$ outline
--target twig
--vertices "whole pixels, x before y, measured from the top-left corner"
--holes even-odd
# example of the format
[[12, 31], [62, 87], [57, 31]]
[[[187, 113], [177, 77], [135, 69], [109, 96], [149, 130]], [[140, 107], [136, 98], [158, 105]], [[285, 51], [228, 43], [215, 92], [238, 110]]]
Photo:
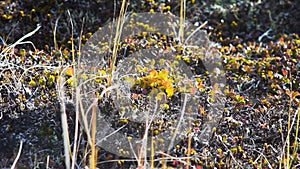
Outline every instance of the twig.
[[[254, 149], [252, 149], [261, 155], [259, 156], [261, 156], [265, 159], [266, 159], [268, 166], [270, 169], [274, 169], [273, 168], [269, 162], [267, 158], [261, 151], [258, 151]], [[259, 157], [255, 160], [256, 162]]]
[[63, 137], [64, 146], [65, 164], [67, 169], [70, 169], [70, 158], [69, 139], [68, 127], [66, 111], [65, 103], [64, 90], [63, 82], [63, 78], [60, 76], [58, 81], [59, 81], [57, 85], [58, 87], [57, 92], [58, 90], [58, 96], [60, 101], [61, 111], [61, 119], [62, 123]]
[[223, 141], [221, 137], [222, 136], [217, 135], [217, 137], [221, 142], [226, 149], [227, 151], [225, 152], [229, 152], [229, 154], [235, 163], [241, 168], [243, 168], [240, 163], [236, 160], [232, 153], [227, 146]]
[[185, 41], [186, 42], [197, 32], [205, 26], [208, 22], [209, 21], [206, 21], [201, 25], [187, 37]]
[[42, 26], [38, 25], [37, 28], [30, 32], [25, 35], [18, 40], [13, 44], [9, 46], [2, 51], [0, 55], [4, 55], [2, 54], [5, 53], [16, 46], [23, 43], [22, 42], [22, 41], [27, 38], [31, 36], [37, 32], [41, 27]]
[[17, 155], [11, 167], [11, 169], [15, 169], [16, 167], [17, 162], [21, 154], [23, 144], [23, 140], [22, 142], [21, 140], [19, 150]]
[[47, 158], [46, 169], [49, 169], [49, 163], [50, 159], [48, 154]]
[[186, 107], [187, 101], [187, 94], [185, 94], [184, 99], [183, 108], [182, 106], [181, 115], [175, 131], [170, 143], [168, 149], [169, 150], [171, 149], [174, 143], [176, 135], [177, 135], [179, 131], [178, 131], [182, 121], [183, 121]]

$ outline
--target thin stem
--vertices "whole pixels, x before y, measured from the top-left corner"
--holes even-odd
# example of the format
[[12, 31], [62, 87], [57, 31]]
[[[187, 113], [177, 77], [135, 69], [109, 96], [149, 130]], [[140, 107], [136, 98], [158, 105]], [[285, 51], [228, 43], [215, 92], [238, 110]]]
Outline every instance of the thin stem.
[[184, 43], [184, 29], [185, 25], [186, 11], [186, 0], [181, 0], [180, 11], [180, 28], [179, 32], [180, 42], [183, 43]]
[[21, 154], [23, 144], [23, 140], [22, 142], [21, 140], [19, 150], [17, 155], [11, 167], [11, 169], [15, 169], [16, 167], [17, 162]]
[[97, 159], [97, 154], [95, 145], [96, 141], [96, 120], [97, 116], [96, 111], [96, 104], [94, 103], [92, 107], [92, 128], [91, 132], [92, 138], [91, 153], [90, 160], [90, 169], [96, 169]]
[[114, 71], [117, 57], [118, 45], [120, 41], [122, 32], [123, 26], [125, 20], [125, 16], [128, 5], [126, 6], [125, 7], [126, 1], [127, 0], [123, 0], [118, 21], [117, 22], [116, 34], [114, 38], [113, 44], [113, 48], [112, 57], [110, 64], [110, 75], [111, 75], [109, 79], [108, 80], [108, 86], [110, 86], [112, 82], [112, 78]]

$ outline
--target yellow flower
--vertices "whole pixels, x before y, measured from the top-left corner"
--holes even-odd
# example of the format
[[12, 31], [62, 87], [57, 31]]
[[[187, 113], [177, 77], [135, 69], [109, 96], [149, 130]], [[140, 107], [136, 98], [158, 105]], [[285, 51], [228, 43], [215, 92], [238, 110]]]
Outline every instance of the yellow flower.
[[29, 85], [34, 86], [36, 86], [36, 82], [33, 80], [32, 79], [29, 83]]
[[76, 79], [73, 77], [72, 77], [67, 80], [67, 84], [70, 86], [73, 86], [75, 83]]
[[162, 71], [158, 73], [158, 78], [163, 80], [167, 80], [168, 78], [168, 71], [164, 70], [162, 70]]
[[55, 81], [55, 76], [54, 75], [50, 75], [49, 77], [49, 81], [48, 79], [49, 83], [54, 83]]
[[44, 78], [45, 77], [41, 77], [39, 80], [39, 84], [42, 86], [45, 85], [45, 81], [46, 82]]
[[171, 88], [167, 88], [166, 91], [167, 95], [169, 98], [173, 96], [174, 95], [174, 91], [173, 87], [169, 87]]
[[166, 110], [168, 110], [170, 108], [168, 104], [161, 104], [160, 107]]
[[150, 74], [149, 75], [150, 77], [154, 77], [157, 76], [158, 72], [155, 70], [151, 70]]
[[65, 73], [66, 75], [70, 77], [74, 75], [74, 69], [71, 67], [67, 68], [67, 69]]
[[100, 72], [102, 75], [106, 75], [106, 71], [105, 70], [101, 70]]

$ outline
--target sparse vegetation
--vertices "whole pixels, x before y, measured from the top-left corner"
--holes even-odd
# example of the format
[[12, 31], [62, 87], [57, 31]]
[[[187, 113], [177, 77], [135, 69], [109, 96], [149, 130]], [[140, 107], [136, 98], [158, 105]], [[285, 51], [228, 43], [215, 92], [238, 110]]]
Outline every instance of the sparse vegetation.
[[[300, 45], [299, 30], [295, 29], [299, 25], [298, 14], [300, 3], [284, 0], [279, 3], [264, 1], [205, 1], [186, 0], [165, 2], [161, 0], [124, 1], [60, 1], [52, 0], [35, 2], [28, 1], [3, 1], [0, 5], [0, 127], [0, 167], [33, 168], [97, 168], [267, 168], [300, 168], [299, 142], [300, 104]], [[127, 14], [138, 15], [143, 12], [156, 13], [179, 16], [178, 32], [167, 34], [155, 31], [155, 26], [142, 23], [131, 25], [130, 29], [142, 28], [148, 31], [135, 34], [122, 39], [121, 33], [128, 28], [124, 24]], [[136, 147], [132, 144], [126, 149], [115, 147], [119, 154], [115, 154], [95, 145], [99, 138], [96, 117], [99, 110], [111, 127], [125, 135], [126, 142], [133, 143], [136, 137], [142, 139], [142, 143]], [[107, 42], [99, 43], [98, 54], [102, 57], [99, 63], [84, 57], [90, 49], [85, 47], [98, 29], [117, 17], [118, 21], [111, 45]], [[187, 109], [193, 119], [181, 124], [187, 127], [179, 134], [183, 138], [166, 152], [161, 146], [165, 140], [159, 136], [169, 129], [173, 134], [168, 135], [171, 139], [176, 133], [177, 117], [185, 113], [179, 108], [189, 102], [197, 103], [197, 109]], [[189, 20], [196, 28], [207, 31], [207, 34], [190, 34], [184, 31], [185, 20]], [[213, 70], [206, 70], [207, 62], [220, 57], [216, 64], [223, 69]], [[213, 117], [218, 123], [212, 126], [210, 136], [203, 134], [206, 129], [205, 125]], [[152, 48], [158, 51], [155, 58], [144, 58], [143, 50]], [[226, 84], [212, 83], [221, 74], [226, 75]], [[198, 40], [208, 43], [193, 46], [186, 43]], [[191, 102], [181, 94], [185, 92], [194, 96]], [[216, 109], [216, 102], [223, 104], [222, 110]], [[100, 138], [104, 140], [116, 132], [112, 132]], [[153, 114], [139, 114], [153, 109]], [[129, 70], [125, 69], [129, 64], [136, 65]], [[144, 123], [134, 122], [138, 119], [145, 119]], [[181, 70], [183, 64], [189, 69]], [[134, 154], [134, 158], [128, 158], [129, 154]], [[172, 55], [165, 57], [159, 53]], [[214, 46], [208, 41], [207, 37], [213, 42]], [[127, 104], [118, 104], [115, 100]], [[119, 66], [125, 62], [126, 66]], [[184, 81], [187, 76], [189, 81]]]

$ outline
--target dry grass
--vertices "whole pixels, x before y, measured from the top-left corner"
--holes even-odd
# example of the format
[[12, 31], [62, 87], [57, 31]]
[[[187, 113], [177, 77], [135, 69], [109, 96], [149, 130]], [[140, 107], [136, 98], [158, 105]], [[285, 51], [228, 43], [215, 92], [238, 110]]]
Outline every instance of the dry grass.
[[[64, 144], [65, 167], [68, 169], [77, 167], [79, 165], [75, 163], [78, 161], [77, 157], [80, 139], [83, 133], [80, 133], [79, 128], [80, 121], [87, 135], [88, 143], [86, 153], [87, 162], [83, 164], [89, 163], [89, 169], [96, 169], [97, 165], [97, 160], [96, 135], [97, 123], [96, 119], [97, 113], [97, 99], [91, 101], [91, 106], [90, 104], [86, 110], [86, 105], [82, 101], [82, 95], [81, 86], [88, 81], [94, 80], [90, 79], [80, 84], [75, 83], [75, 84], [72, 88], [72, 95], [75, 105], [75, 129], [74, 138], [69, 138], [69, 129], [67, 120], [66, 97], [65, 85], [67, 81], [62, 74], [67, 70], [66, 66], [61, 73], [60, 77], [57, 81], [57, 91], [61, 109], [61, 116]], [[176, 160], [179, 161], [185, 165], [187, 169], [194, 166], [191, 166], [191, 137], [188, 133], [188, 140], [187, 157], [177, 158], [163, 152], [157, 152], [153, 138], [151, 138], [151, 155], [150, 161], [147, 161], [148, 156], [147, 151], [148, 147], [147, 143], [150, 138], [148, 137], [151, 123], [154, 119], [154, 117], [147, 117], [144, 137], [142, 139], [142, 143], [138, 151], [139, 153], [135, 155], [135, 160], [138, 164], [138, 168], [155, 168], [155, 162], [161, 162], [163, 168], [167, 168], [166, 161]], [[291, 168], [299, 150], [298, 136], [300, 120], [300, 109], [298, 108], [296, 112], [292, 112], [291, 102], [294, 101], [291, 94], [288, 115], [288, 132], [286, 138], [282, 138], [284, 142], [281, 155], [281, 162], [279, 168], [287, 169]], [[114, 85], [112, 81], [115, 69], [118, 48], [117, 44], [119, 44], [122, 32], [124, 21], [126, 16], [127, 4], [126, 0], [123, 0], [119, 18], [117, 24], [116, 37], [114, 37], [113, 52], [110, 64], [110, 72], [108, 84], [101, 93], [101, 97], [106, 97], [111, 92], [114, 87]], [[36, 32], [41, 27], [39, 27], [23, 37], [15, 43], [9, 46], [2, 51], [0, 55], [2, 59], [9, 55], [9, 52], [18, 45], [27, 43], [33, 45], [30, 41], [23, 41]], [[184, 35], [184, 27], [186, 12], [186, 0], [181, 0], [180, 17], [180, 29], [179, 34], [181, 42], [185, 42]], [[75, 66], [80, 64], [80, 48], [78, 63], [75, 60], [75, 45], [73, 40], [72, 43], [72, 66], [74, 70], [74, 74], [75, 82], [78, 82], [80, 77], [78, 77], [77, 70], [80, 68]], [[236, 159], [230, 150], [222, 140], [221, 136], [218, 136], [220, 140], [233, 160], [232, 164], [239, 168], [242, 168], [242, 164]], [[16, 165], [21, 153], [23, 143], [21, 141], [19, 151], [11, 168], [15, 168]], [[262, 159], [267, 160], [268, 167], [272, 168], [271, 164], [268, 162], [268, 158], [261, 152], [260, 155], [255, 161], [256, 162]], [[292, 128], [296, 125], [295, 141], [291, 143]], [[17, 90], [21, 84], [10, 83], [11, 87]], [[88, 112], [92, 112], [91, 121], [87, 120]], [[54, 40], [55, 49], [59, 50], [55, 38]], [[72, 150], [71, 147], [70, 140], [74, 140]], [[26, 68], [23, 75], [32, 68]], [[13, 65], [8, 69], [14, 69], [17, 65]], [[69, 14], [73, 31], [73, 25], [70, 13]], [[158, 154], [161, 158], [154, 157]], [[46, 67], [42, 65], [36, 65], [36, 66]], [[132, 152], [137, 151], [132, 148]], [[299, 167], [299, 164], [293, 167]], [[174, 140], [176, 135], [171, 139]], [[49, 166], [49, 162], [47, 162], [47, 166]], [[5, 61], [3, 64], [8, 64]], [[183, 102], [186, 103], [186, 98]], [[182, 115], [185, 113], [181, 111]], [[56, 32], [54, 29], [54, 35]], [[57, 19], [56, 26], [58, 23]], [[291, 147], [293, 148], [291, 152]]]

